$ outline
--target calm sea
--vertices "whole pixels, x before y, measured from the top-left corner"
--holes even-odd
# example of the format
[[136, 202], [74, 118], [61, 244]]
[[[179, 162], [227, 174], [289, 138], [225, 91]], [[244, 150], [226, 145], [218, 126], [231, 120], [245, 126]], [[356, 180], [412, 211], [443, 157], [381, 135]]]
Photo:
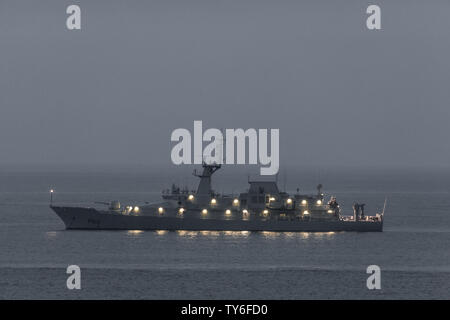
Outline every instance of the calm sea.
[[[322, 182], [326, 195], [336, 195], [339, 203], [350, 213], [352, 201], [365, 202], [368, 214], [381, 210], [386, 196], [388, 198], [384, 233], [370, 233], [187, 232], [143, 231], [65, 231], [63, 224], [49, 208], [49, 188], [55, 188], [54, 201], [59, 204], [97, 206], [94, 201], [120, 200], [124, 204], [159, 200], [161, 189], [170, 187], [171, 181], [195, 187], [196, 180], [185, 170], [72, 170], [0, 170], [0, 299], [277, 299], [393, 299], [450, 298], [450, 170], [400, 169], [348, 169], [294, 170], [279, 175], [279, 187], [295, 193], [297, 186], [302, 192], [313, 193], [317, 184]], [[236, 193], [248, 187], [246, 174], [228, 173], [225, 167], [216, 174], [213, 184], [217, 192]], [[67, 290], [66, 285], [66, 267], [73, 264], [81, 267], [81, 290]], [[368, 290], [366, 286], [366, 267], [374, 264], [381, 268], [381, 290]]]

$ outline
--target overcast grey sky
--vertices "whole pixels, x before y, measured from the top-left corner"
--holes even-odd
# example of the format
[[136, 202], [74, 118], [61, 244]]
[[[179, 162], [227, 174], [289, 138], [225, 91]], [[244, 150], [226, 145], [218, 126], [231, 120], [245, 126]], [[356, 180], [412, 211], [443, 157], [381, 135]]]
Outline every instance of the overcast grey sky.
[[[1, 0], [0, 8], [0, 164], [170, 164], [170, 133], [177, 128], [192, 129], [194, 120], [203, 120], [204, 128], [280, 128], [280, 164], [407, 165], [448, 165], [450, 161], [450, 1], [266, 1], [245, 0], [71, 1], [41, 1]], [[370, 31], [365, 28], [366, 9], [369, 4], [379, 4], [382, 11], [382, 31]], [[71, 4], [81, 5], [82, 31], [66, 30], [66, 7]]]

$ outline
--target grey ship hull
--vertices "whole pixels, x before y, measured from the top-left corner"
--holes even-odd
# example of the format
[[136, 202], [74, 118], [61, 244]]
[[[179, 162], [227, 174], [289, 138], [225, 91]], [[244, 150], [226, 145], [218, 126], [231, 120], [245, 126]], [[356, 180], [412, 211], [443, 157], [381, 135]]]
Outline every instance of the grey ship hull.
[[335, 232], [346, 231], [369, 232], [382, 232], [383, 221], [343, 221], [339, 220], [335, 221], [309, 221], [295, 220], [291, 221], [281, 220], [249, 220], [203, 219], [184, 217], [144, 216], [123, 215], [99, 211], [93, 208], [69, 207], [58, 207], [53, 206], [51, 207], [65, 224], [66, 229], [117, 230], [177, 230], [200, 231], [257, 231], [300, 232]]

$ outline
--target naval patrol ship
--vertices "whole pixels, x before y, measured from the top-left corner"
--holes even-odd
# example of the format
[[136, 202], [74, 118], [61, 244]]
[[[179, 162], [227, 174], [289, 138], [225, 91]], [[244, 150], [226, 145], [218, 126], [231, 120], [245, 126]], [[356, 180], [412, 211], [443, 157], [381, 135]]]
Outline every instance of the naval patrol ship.
[[211, 187], [211, 178], [214, 173], [221, 168], [221, 164], [209, 164], [203, 163], [201, 173], [193, 172], [200, 180], [196, 191], [191, 191], [172, 185], [171, 190], [163, 190], [162, 195], [163, 201], [156, 203], [148, 203], [144, 205], [130, 205], [122, 206], [118, 200], [107, 203], [107, 208], [55, 206], [51, 200], [50, 208], [64, 221], [66, 229], [121, 230], [177, 230], [200, 231], [259, 231], [324, 232], [352, 231], [367, 232], [383, 231], [383, 219], [386, 201], [382, 212], [371, 216], [364, 214], [364, 204], [353, 204], [353, 216], [341, 216], [341, 209], [334, 196], [326, 203], [319, 184], [317, 194], [308, 195], [304, 194], [290, 194], [280, 191], [276, 181], [248, 181], [249, 187], [247, 191], [237, 196], [216, 194]]

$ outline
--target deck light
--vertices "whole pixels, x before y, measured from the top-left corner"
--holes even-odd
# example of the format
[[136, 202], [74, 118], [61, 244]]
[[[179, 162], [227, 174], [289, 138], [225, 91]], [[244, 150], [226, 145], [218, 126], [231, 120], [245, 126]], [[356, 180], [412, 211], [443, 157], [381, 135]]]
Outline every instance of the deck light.
[[208, 213], [207, 209], [203, 209], [202, 212], [202, 214], [207, 214]]
[[231, 214], [231, 210], [229, 209], [228, 208], [225, 212], [226, 215], [230, 215]]
[[307, 200], [303, 199], [305, 200], [302, 200], [302, 203], [301, 201], [302, 205], [307, 205]]
[[211, 201], [211, 205], [215, 205], [217, 202], [215, 198], [212, 198]]
[[159, 207], [158, 210], [158, 211], [160, 214], [164, 213], [164, 208], [163, 207]]

